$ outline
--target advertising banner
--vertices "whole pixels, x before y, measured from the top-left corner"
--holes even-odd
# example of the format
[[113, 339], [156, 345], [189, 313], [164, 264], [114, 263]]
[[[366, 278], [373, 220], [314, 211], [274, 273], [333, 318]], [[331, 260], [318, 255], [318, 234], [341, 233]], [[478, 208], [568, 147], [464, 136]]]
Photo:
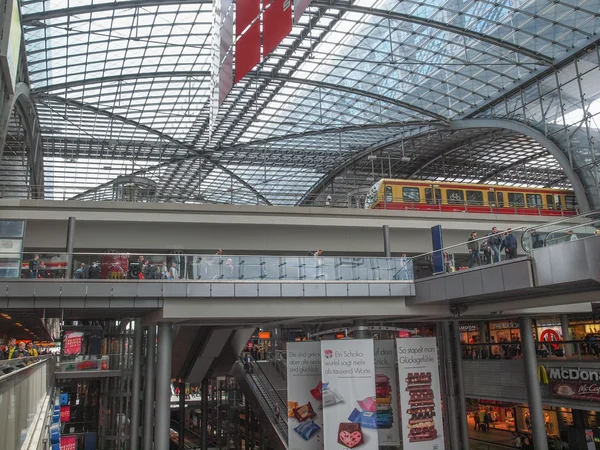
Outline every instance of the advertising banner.
[[323, 420], [322, 397], [321, 364], [321, 342], [308, 342], [292, 342], [287, 344], [287, 371], [288, 415], [288, 450], [323, 450]]
[[63, 436], [61, 437], [60, 448], [62, 450], [77, 450], [77, 437], [75, 436]]
[[379, 446], [398, 446], [401, 444], [400, 435], [400, 427], [398, 411], [399, 406], [398, 383], [398, 375], [395, 362], [396, 358], [394, 340], [374, 340], [374, 348], [376, 380], [376, 397], [377, 409], [376, 414], [379, 442]]
[[576, 400], [593, 401], [600, 402], [600, 382], [576, 381], [571, 381], [557, 380], [551, 382], [552, 395], [559, 397], [568, 398]]
[[81, 351], [83, 335], [84, 333], [80, 332], [66, 331], [64, 337], [63, 351], [65, 355], [78, 355]]
[[71, 407], [69, 406], [61, 406], [60, 409], [60, 422], [62, 423], [66, 423], [70, 421], [71, 415]]
[[325, 449], [330, 450], [344, 450], [358, 448], [362, 450], [377, 450], [379, 445], [377, 425], [377, 408], [375, 382], [374, 349], [373, 339], [350, 339], [346, 340], [321, 341], [322, 361], [322, 391]]
[[444, 450], [444, 439], [441, 404], [437, 347], [435, 338], [407, 338], [396, 340], [397, 349], [400, 392], [400, 402], [402, 413], [403, 450]]
[[290, 0], [273, 0], [270, 5], [265, 11], [263, 15], [263, 34], [262, 38], [263, 44], [263, 58], [265, 58], [289, 35], [292, 30], [292, 9]]

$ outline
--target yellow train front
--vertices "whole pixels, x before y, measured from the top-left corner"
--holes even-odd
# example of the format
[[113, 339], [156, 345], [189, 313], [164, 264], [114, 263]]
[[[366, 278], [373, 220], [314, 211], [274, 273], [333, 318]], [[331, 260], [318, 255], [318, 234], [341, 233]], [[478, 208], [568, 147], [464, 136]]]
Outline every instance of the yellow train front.
[[577, 212], [576, 198], [572, 191], [546, 188], [532, 188], [478, 184], [422, 181], [416, 180], [382, 179], [371, 187], [365, 199], [365, 208], [395, 210], [408, 210], [450, 212], [485, 213], [554, 216], [574, 216]]

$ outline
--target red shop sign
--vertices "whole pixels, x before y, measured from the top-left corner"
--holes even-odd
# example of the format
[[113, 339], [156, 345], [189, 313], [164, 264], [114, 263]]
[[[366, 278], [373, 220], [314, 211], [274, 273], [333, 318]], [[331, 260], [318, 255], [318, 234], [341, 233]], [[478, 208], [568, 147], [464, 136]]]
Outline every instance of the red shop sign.
[[75, 436], [62, 436], [60, 446], [61, 450], [77, 450], [77, 437]]
[[70, 406], [61, 406], [60, 409], [60, 419], [61, 423], [65, 423], [70, 421], [71, 414], [71, 410]]
[[552, 381], [552, 395], [564, 398], [570, 398], [576, 400], [600, 401], [600, 382], [574, 381], [566, 381], [558, 380], [556, 381]]
[[82, 332], [74, 332], [68, 331], [70, 332], [65, 332], [64, 338], [64, 342], [63, 351], [65, 355], [78, 355], [81, 351], [82, 344], [83, 334]]

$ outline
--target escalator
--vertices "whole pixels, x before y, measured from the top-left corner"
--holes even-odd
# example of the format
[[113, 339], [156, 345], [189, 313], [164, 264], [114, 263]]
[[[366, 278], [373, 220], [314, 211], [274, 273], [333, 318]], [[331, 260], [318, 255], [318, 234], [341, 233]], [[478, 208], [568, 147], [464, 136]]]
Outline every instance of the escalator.
[[278, 450], [287, 450], [288, 434], [287, 403], [281, 395], [282, 390], [274, 385], [267, 374], [262, 367], [263, 363], [252, 362], [253, 370], [248, 374], [241, 359], [234, 364], [231, 372], [243, 393], [246, 399], [259, 419], [260, 423], [269, 425], [263, 431], [267, 436], [272, 447]]

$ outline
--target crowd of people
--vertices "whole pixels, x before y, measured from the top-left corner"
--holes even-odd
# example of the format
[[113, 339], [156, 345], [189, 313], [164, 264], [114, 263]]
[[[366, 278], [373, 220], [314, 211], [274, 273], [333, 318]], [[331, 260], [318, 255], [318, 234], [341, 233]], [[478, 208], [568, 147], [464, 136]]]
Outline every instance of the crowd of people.
[[36, 357], [44, 353], [44, 352], [37, 349], [31, 341], [26, 343], [27, 342], [22, 341], [17, 344], [16, 338], [10, 338], [7, 346], [3, 348], [0, 348], [0, 359], [4, 360], [7, 359], [15, 359], [31, 357]]

